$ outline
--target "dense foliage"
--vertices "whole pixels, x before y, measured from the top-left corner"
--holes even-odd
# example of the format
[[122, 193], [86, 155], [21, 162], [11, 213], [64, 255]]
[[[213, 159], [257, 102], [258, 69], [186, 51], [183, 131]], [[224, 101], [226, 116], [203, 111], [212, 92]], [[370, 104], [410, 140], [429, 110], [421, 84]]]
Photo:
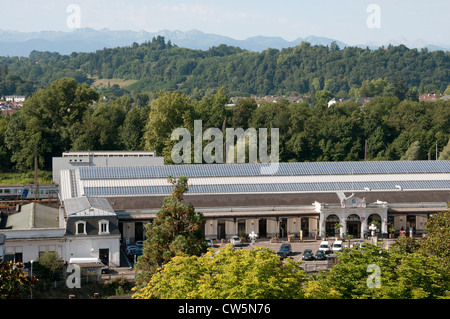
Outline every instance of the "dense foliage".
[[338, 262], [329, 269], [318, 274], [307, 276], [299, 263], [289, 259], [285, 262], [281, 262], [278, 256], [270, 250], [263, 247], [257, 247], [253, 249], [235, 249], [230, 245], [208, 253], [200, 257], [183, 255], [173, 258], [158, 271], [145, 286], [135, 290], [134, 298], [177, 299], [211, 299], [216, 298], [225, 299], [229, 298], [248, 299], [329, 299], [333, 298], [348, 299], [438, 299], [450, 297], [450, 268], [448, 264], [448, 249], [450, 213], [445, 212], [434, 215], [427, 223], [427, 237], [418, 239], [401, 236], [389, 250], [383, 249], [381, 245], [367, 243], [362, 247], [345, 248], [338, 256]]
[[216, 253], [211, 251], [201, 256], [179, 256], [175, 257], [154, 275], [148, 284], [136, 290], [133, 298], [142, 299], [271, 299], [302, 298], [301, 284], [305, 279], [305, 273], [298, 263], [290, 260], [285, 263], [281, 262], [279, 256], [267, 249], [256, 248], [251, 250], [243, 249], [235, 250], [232, 245], [228, 245]]
[[25, 293], [29, 293], [31, 290], [33, 285], [39, 281], [34, 275], [33, 277], [27, 276], [23, 270], [24, 266], [22, 263], [4, 262], [0, 258], [0, 299], [16, 299], [20, 298]]
[[[401, 82], [368, 81], [362, 89], [380, 90], [381, 94], [364, 105], [353, 100], [326, 107], [332, 92], [321, 90], [316, 92], [313, 101], [297, 103], [282, 99], [276, 103], [264, 101], [258, 103], [250, 98], [239, 99], [234, 106], [228, 106], [229, 96], [225, 88], [220, 88], [200, 99], [191, 98], [177, 91], [152, 94], [141, 93], [134, 97], [127, 95], [116, 98], [101, 98], [97, 91], [85, 83], [78, 83], [74, 78], [64, 78], [52, 83], [48, 88], [39, 90], [26, 100], [24, 107], [13, 115], [6, 117], [0, 116], [0, 171], [6, 171], [14, 169], [21, 171], [33, 170], [34, 152], [36, 148], [41, 169], [51, 170], [52, 157], [59, 157], [64, 150], [156, 150], [158, 156], [164, 156], [167, 164], [171, 162], [171, 150], [178, 141], [171, 139], [171, 133], [180, 126], [191, 131], [192, 145], [194, 136], [193, 126], [195, 120], [202, 120], [203, 131], [209, 128], [257, 128], [280, 128], [280, 161], [355, 161], [364, 160], [366, 139], [368, 160], [424, 160], [436, 158], [436, 146], [440, 160], [449, 159], [450, 121], [450, 101], [422, 102], [410, 100], [404, 95], [402, 100], [394, 93], [400, 91], [407, 92]], [[211, 141], [203, 140], [204, 146]]]
[[[326, 90], [338, 95], [354, 94], [354, 90], [362, 86], [364, 81], [383, 79], [391, 81], [400, 76], [408, 87], [415, 88], [422, 93], [439, 92], [443, 94], [450, 82], [450, 53], [441, 51], [430, 52], [426, 49], [409, 49], [403, 45], [383, 47], [375, 50], [352, 47], [341, 49], [336, 45], [326, 46], [312, 46], [305, 41], [295, 47], [279, 50], [270, 48], [262, 52], [252, 52], [233, 47], [222, 45], [205, 50], [196, 50], [178, 47], [166, 42], [164, 37], [159, 36], [151, 41], [140, 44], [135, 43], [130, 46], [99, 50], [92, 53], [73, 53], [69, 56], [56, 53], [33, 51], [28, 58], [16, 57], [0, 57], [0, 95], [19, 94], [29, 94], [40, 88], [48, 87], [52, 82], [65, 76], [74, 78], [79, 82], [92, 83], [93, 79], [121, 79], [138, 81], [127, 88], [130, 92], [157, 91], [163, 89], [175, 89], [192, 96], [205, 93], [218, 87], [226, 87], [231, 95], [287, 95], [310, 94], [320, 90]], [[111, 89], [116, 93], [120, 89], [116, 87]]]
[[206, 251], [206, 244], [204, 235], [202, 231], [204, 224], [204, 218], [201, 213], [197, 213], [191, 204], [186, 205], [182, 202], [184, 194], [188, 189], [186, 176], [175, 179], [169, 177], [169, 182], [173, 184], [174, 186], [171, 196], [165, 197], [162, 208], [158, 212], [156, 218], [150, 223], [146, 224], [146, 235], [148, 239], [144, 243], [144, 248], [143, 255], [139, 257], [135, 267], [137, 284], [142, 284], [148, 281], [151, 276], [156, 272], [157, 268], [171, 260], [174, 256], [185, 255], [190, 255], [197, 256]]

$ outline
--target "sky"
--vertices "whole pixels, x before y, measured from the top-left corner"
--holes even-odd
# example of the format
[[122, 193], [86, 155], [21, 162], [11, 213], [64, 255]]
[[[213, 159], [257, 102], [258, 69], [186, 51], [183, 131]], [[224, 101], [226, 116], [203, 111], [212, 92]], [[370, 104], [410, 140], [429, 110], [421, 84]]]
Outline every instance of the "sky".
[[278, 36], [290, 41], [314, 35], [332, 38], [351, 45], [386, 42], [392, 40], [404, 39], [412, 42], [420, 40], [438, 44], [450, 44], [450, 0], [319, 0], [279, 0], [275, 1], [259, 0], [200, 0], [196, 1], [180, 0], [153, 1], [149, 0], [13, 0], [0, 0], [2, 15], [0, 22], [0, 30], [33, 31], [70, 31], [77, 27], [87, 27], [96, 29], [127, 30], [156, 32], [164, 29], [186, 31], [194, 29], [207, 33], [219, 34], [241, 40], [257, 35]]

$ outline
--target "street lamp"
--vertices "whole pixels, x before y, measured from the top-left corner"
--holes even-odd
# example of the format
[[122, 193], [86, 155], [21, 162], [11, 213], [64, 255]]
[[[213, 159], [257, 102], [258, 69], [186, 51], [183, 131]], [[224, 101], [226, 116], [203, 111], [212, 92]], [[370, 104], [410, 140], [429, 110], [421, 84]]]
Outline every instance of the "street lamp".
[[[34, 260], [30, 260], [31, 268], [31, 274], [30, 276], [32, 279], [33, 275], [33, 266]], [[32, 293], [32, 285], [30, 291], [31, 299], [33, 298]]]
[[374, 240], [374, 235], [377, 228], [374, 224], [370, 224], [372, 225], [369, 227], [370, 232], [371, 230], [372, 244]]

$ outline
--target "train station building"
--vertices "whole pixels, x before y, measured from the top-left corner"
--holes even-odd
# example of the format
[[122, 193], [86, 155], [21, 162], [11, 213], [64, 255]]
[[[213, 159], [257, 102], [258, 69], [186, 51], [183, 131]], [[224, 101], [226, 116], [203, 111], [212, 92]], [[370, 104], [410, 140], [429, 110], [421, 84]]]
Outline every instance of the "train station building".
[[74, 169], [60, 171], [60, 198], [62, 206], [71, 198], [84, 197], [105, 198], [118, 218], [118, 227], [123, 242], [129, 243], [145, 239], [144, 225], [155, 218], [164, 198], [170, 195], [173, 186], [166, 180], [168, 176], [177, 177], [188, 176], [189, 189], [183, 200], [205, 216], [205, 236], [214, 239], [226, 239], [232, 235], [256, 233], [262, 238], [295, 236], [305, 238], [320, 238], [352, 235], [354, 239], [367, 237], [370, 224], [375, 224], [377, 237], [386, 237], [391, 233], [410, 230], [415, 235], [422, 235], [427, 218], [438, 212], [448, 210], [447, 203], [450, 199], [450, 161], [387, 161], [383, 162], [327, 162], [305, 163], [279, 163], [278, 171], [269, 173], [263, 169], [268, 164], [211, 164], [108, 167], [92, 166], [81, 166]]

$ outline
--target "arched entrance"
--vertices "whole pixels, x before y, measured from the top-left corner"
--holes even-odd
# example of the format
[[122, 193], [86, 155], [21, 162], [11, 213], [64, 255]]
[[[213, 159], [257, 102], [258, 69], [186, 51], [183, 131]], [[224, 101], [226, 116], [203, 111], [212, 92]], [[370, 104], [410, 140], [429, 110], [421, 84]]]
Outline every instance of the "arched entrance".
[[361, 234], [361, 222], [360, 217], [356, 214], [352, 214], [347, 217], [347, 234], [353, 236], [353, 238], [360, 238]]
[[[367, 220], [367, 226], [370, 227], [370, 225], [374, 224], [377, 228], [376, 233], [378, 233], [381, 231], [382, 221], [380, 214], [374, 213], [370, 215], [369, 216]], [[370, 234], [370, 232], [368, 229], [367, 233]]]
[[326, 235], [328, 237], [332, 237], [336, 236], [337, 229], [336, 231], [335, 226], [335, 225], [340, 222], [340, 220], [338, 216], [334, 214], [330, 214], [326, 219], [325, 225]]

